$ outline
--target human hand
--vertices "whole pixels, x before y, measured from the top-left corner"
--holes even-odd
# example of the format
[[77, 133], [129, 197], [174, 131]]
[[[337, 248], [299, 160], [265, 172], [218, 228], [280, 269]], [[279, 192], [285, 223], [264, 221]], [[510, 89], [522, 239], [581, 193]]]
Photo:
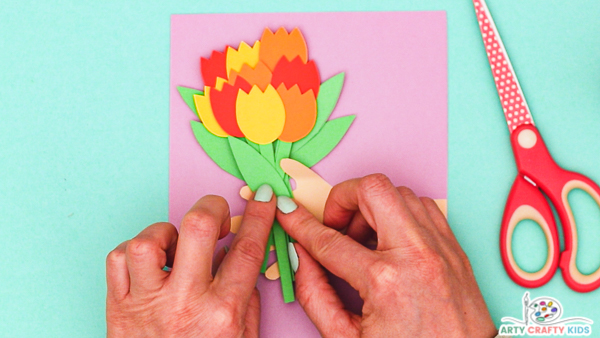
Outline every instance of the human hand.
[[[157, 223], [148, 227], [133, 239], [122, 243], [107, 256], [107, 330], [110, 337], [259, 337], [260, 301], [258, 291], [255, 286], [263, 259], [267, 241], [275, 213], [275, 202], [271, 188], [265, 185], [259, 188], [253, 200], [248, 202], [239, 232], [217, 270], [213, 268], [212, 258], [217, 240], [227, 235], [230, 227], [230, 212], [226, 201], [222, 197], [206, 196], [199, 200], [183, 218], [179, 235], [174, 225], [167, 223]], [[163, 271], [165, 265], [172, 266], [171, 272]]]
[[[300, 258], [300, 265], [296, 275], [296, 287], [298, 300], [323, 337], [399, 337], [438, 337], [493, 337], [496, 331], [475, 279], [469, 262], [453, 234], [443, 214], [431, 199], [417, 197], [409, 188], [396, 188], [384, 175], [376, 174], [342, 183], [334, 187], [328, 198], [324, 214], [324, 225], [317, 221], [302, 205], [296, 209], [292, 201], [284, 197], [279, 197], [277, 217], [284, 229], [302, 245], [296, 247]], [[332, 287], [319, 263], [334, 274], [345, 280], [358, 291], [364, 302], [362, 317], [347, 311]], [[362, 245], [375, 234], [379, 238], [376, 250], [370, 250]], [[346, 236], [339, 233], [341, 229], [346, 229]]]

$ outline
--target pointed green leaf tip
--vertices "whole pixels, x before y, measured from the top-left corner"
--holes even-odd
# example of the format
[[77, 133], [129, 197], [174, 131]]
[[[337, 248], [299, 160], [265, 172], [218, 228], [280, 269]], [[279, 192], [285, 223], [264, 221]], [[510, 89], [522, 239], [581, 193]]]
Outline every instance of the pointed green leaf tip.
[[298, 161], [308, 167], [311, 167], [317, 163], [330, 153], [338, 144], [346, 133], [356, 116], [350, 115], [331, 120], [326, 123], [318, 134], [303, 147], [301, 149], [292, 151], [290, 158]]
[[191, 121], [191, 126], [194, 134], [198, 142], [207, 154], [218, 166], [232, 175], [242, 180], [244, 179], [238, 167], [233, 153], [230, 147], [228, 139], [223, 137], [219, 137], [211, 133], [205, 128], [203, 124], [197, 121]]
[[316, 135], [318, 134], [327, 121], [334, 109], [338, 101], [344, 83], [345, 73], [342, 72], [330, 78], [321, 84], [317, 100], [317, 117], [315, 125], [309, 134], [302, 139], [294, 143], [293, 147], [293, 151], [300, 149]]
[[198, 114], [197, 113], [194, 101], [193, 95], [203, 95], [203, 92], [196, 89], [179, 86], [176, 88], [186, 104], [187, 104], [194, 114]]

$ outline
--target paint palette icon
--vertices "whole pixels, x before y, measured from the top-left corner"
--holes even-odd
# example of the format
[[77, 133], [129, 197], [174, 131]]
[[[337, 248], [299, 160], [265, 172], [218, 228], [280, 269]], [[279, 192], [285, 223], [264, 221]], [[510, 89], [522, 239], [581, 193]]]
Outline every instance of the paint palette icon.
[[530, 314], [530, 318], [536, 323], [543, 323], [545, 324], [553, 322], [561, 318], [562, 314], [562, 308], [559, 302], [552, 298], [548, 297], [542, 297], [534, 300], [534, 301], [529, 307], [533, 310]]

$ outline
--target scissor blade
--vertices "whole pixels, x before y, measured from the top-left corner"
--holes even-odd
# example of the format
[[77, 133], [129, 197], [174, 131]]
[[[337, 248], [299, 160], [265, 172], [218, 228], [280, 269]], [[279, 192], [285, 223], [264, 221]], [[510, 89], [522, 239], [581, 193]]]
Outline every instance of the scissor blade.
[[485, 0], [473, 0], [474, 5], [479, 25], [488, 59], [509, 129], [511, 133], [519, 126], [523, 124], [534, 124], [530, 111], [507, 53], [488, 8]]

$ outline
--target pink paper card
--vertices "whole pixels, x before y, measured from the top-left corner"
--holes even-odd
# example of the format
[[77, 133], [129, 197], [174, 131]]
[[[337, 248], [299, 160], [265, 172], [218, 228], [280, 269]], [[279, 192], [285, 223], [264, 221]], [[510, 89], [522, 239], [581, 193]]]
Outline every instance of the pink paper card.
[[[447, 199], [447, 37], [445, 12], [365, 12], [173, 15], [171, 19], [170, 139], [169, 221], [178, 225], [186, 211], [204, 194], [223, 195], [229, 203], [232, 215], [241, 215], [246, 202], [238, 195], [243, 182], [219, 168], [204, 152], [196, 140], [189, 123], [198, 119], [178, 94], [177, 85], [204, 90], [200, 69], [200, 57], [209, 58], [213, 50], [222, 51], [228, 46], [237, 47], [242, 40], [251, 45], [260, 38], [265, 26], [274, 31], [283, 26], [289, 31], [296, 27], [300, 28], [308, 47], [308, 57], [316, 62], [322, 82], [341, 72], [345, 72], [345, 80], [341, 95], [330, 119], [350, 115], [357, 116], [349, 130], [337, 147], [312, 169], [333, 185], [349, 179], [375, 173], [385, 173], [395, 184], [409, 186], [418, 195], [441, 199]], [[283, 304], [279, 282], [266, 280], [262, 275], [258, 283], [262, 301], [261, 337], [319, 337], [318, 333], [297, 303]], [[348, 286], [334, 279], [333, 283], [338, 289], [346, 305], [355, 312], [360, 311], [360, 301]], [[223, 241], [231, 241], [231, 235]]]

